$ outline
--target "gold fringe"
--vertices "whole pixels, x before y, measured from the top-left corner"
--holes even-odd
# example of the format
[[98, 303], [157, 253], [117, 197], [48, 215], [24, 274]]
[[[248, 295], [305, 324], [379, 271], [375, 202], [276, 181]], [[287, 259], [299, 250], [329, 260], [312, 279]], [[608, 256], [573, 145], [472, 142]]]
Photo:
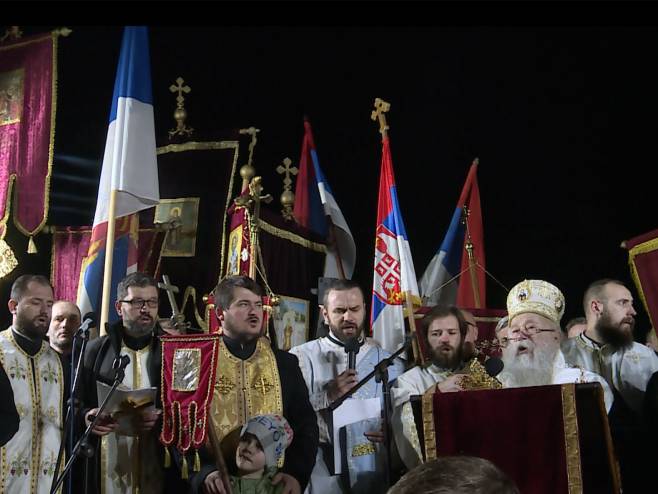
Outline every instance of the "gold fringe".
[[182, 466], [181, 471], [181, 478], [185, 480], [188, 480], [189, 476], [188, 470], [188, 466], [186, 458], [186, 454], [183, 454]]
[[314, 242], [292, 232], [278, 228], [260, 219], [259, 224], [262, 230], [270, 234], [289, 241], [311, 250], [322, 253], [326, 253], [327, 250], [325, 245]]
[[36, 245], [34, 241], [33, 236], [30, 235], [28, 243], [27, 253], [30, 254], [36, 254], [38, 251]]
[[200, 463], [200, 458], [198, 450], [195, 450], [195, 458], [193, 470], [196, 472], [199, 472], [201, 468]]
[[169, 450], [167, 446], [165, 446], [164, 451], [165, 449], [164, 466], [165, 468], [169, 468], [171, 465], [171, 456]]

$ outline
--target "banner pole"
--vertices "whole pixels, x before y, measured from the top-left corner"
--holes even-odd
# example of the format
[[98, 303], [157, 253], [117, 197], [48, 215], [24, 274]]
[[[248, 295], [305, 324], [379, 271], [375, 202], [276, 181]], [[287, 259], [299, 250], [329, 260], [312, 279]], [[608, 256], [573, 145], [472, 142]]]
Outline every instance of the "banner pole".
[[102, 299], [99, 332], [100, 336], [104, 336], [106, 333], [105, 329], [109, 314], [109, 307], [111, 283], [112, 279], [113, 253], [115, 237], [115, 226], [116, 220], [115, 215], [117, 190], [113, 189], [110, 194], [107, 235], [106, 239]]

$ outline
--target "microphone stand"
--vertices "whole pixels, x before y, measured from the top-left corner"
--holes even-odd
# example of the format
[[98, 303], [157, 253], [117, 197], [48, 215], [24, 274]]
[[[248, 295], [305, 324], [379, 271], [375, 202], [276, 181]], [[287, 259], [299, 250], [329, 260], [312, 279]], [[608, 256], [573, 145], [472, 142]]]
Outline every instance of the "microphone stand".
[[[86, 348], [89, 338], [89, 331], [90, 329], [88, 324], [84, 324], [78, 330], [74, 336], [71, 355], [71, 366], [72, 374], [70, 378], [70, 382], [71, 386], [66, 415], [64, 422], [63, 431], [64, 431], [59, 450], [51, 487], [51, 491], [55, 493], [54, 485], [59, 473], [59, 469], [67, 438], [71, 441], [71, 445], [73, 448], [73, 441], [75, 430], [75, 399], [78, 381], [80, 376]], [[75, 344], [77, 339], [81, 339], [82, 342], [78, 357], [77, 364], [75, 364]], [[69, 482], [69, 491], [71, 486]]]
[[54, 484], [50, 492], [52, 494], [54, 494], [70, 470], [74, 461], [80, 453], [80, 449], [85, 448], [88, 452], [87, 438], [101, 416], [109, 401], [112, 396], [125, 377], [125, 369], [131, 360], [127, 355], [117, 356], [112, 366], [116, 370], [114, 382], [111, 388], [99, 408], [99, 410], [78, 441], [72, 451], [69, 459], [65, 466], [63, 471]]
[[332, 412], [338, 408], [344, 401], [350, 397], [373, 377], [375, 377], [377, 382], [382, 382], [384, 404], [383, 409], [383, 429], [385, 453], [385, 467], [386, 485], [390, 487], [391, 444], [390, 425], [391, 402], [389, 384], [388, 371], [388, 367], [393, 365], [395, 359], [411, 346], [412, 338], [406, 338], [404, 343], [397, 351], [374, 366], [373, 370], [362, 379], [352, 388], [340, 397], [331, 403], [328, 408]]

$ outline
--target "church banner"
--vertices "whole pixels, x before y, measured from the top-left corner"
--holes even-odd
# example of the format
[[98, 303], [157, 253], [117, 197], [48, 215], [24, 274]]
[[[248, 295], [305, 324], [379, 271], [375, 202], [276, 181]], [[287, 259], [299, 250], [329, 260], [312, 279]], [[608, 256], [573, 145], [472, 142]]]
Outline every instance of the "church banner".
[[629, 265], [632, 277], [644, 306], [650, 318], [653, 328], [658, 321], [658, 276], [655, 275], [658, 273], [658, 230], [654, 230], [626, 241], [623, 245], [629, 251]]
[[[48, 212], [48, 198], [53, 156], [55, 111], [56, 105], [56, 57], [58, 32], [19, 39], [4, 45], [0, 45], [0, 238], [4, 237], [9, 216], [12, 188], [14, 186], [14, 222], [18, 230], [25, 235], [32, 236], [39, 232], [46, 223]], [[30, 241], [30, 253], [35, 250], [34, 244]]]

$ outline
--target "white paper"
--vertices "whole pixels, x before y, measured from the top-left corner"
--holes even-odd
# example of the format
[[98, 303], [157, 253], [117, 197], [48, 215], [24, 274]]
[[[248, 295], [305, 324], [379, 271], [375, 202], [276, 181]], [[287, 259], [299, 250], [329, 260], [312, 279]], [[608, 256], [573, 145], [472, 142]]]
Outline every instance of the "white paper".
[[[134, 415], [140, 411], [145, 410], [155, 411], [156, 387], [136, 389], [130, 389], [121, 383], [110, 398], [103, 412], [112, 416], [118, 423], [115, 433], [121, 435], [136, 435], [137, 432], [134, 427]], [[111, 387], [101, 382], [97, 381], [97, 385], [98, 401], [99, 405], [103, 402], [110, 391]]]
[[378, 396], [377, 398], [361, 399], [346, 399], [337, 409], [333, 411], [333, 430], [334, 462], [335, 474], [341, 473], [342, 464], [339, 437], [339, 432], [342, 427], [357, 422], [374, 418], [381, 419], [381, 400]]

